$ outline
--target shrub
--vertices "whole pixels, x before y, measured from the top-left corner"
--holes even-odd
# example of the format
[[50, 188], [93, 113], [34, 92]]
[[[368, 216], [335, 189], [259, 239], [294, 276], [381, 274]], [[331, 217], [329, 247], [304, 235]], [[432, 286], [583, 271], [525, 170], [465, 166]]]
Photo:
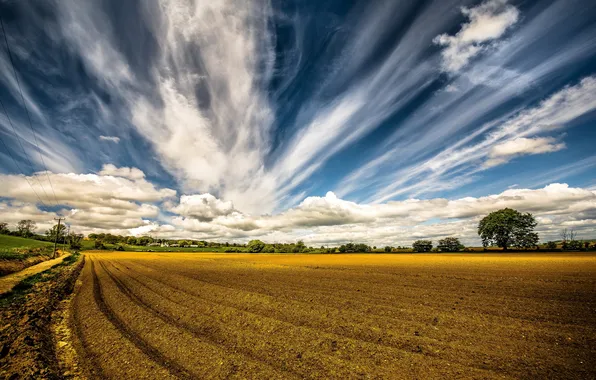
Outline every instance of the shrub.
[[581, 250], [582, 248], [582, 243], [581, 241], [573, 240], [574, 241], [569, 241], [567, 245], [567, 249], [572, 250]]

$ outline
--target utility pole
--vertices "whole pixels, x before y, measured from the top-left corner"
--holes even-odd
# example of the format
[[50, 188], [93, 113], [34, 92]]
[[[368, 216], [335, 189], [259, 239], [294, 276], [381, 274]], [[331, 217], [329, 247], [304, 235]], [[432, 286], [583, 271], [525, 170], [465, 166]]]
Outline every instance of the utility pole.
[[58, 223], [56, 232], [54, 249], [53, 256], [52, 258], [56, 258], [56, 251], [58, 236], [60, 232], [60, 225], [61, 221], [65, 219], [60, 217], [58, 218], [54, 218], [54, 220], [58, 220]]
[[70, 241], [70, 227], [71, 227], [69, 223], [67, 226], [67, 231], [64, 241], [64, 249], [66, 249], [67, 240], [69, 243]]

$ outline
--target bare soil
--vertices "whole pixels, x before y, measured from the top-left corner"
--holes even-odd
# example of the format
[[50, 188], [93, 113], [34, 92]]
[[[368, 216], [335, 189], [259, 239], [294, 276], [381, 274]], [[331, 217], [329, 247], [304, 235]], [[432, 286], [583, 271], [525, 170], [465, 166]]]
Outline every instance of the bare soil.
[[3, 295], [0, 311], [0, 378], [7, 379], [52, 379], [61, 378], [61, 373], [56, 358], [54, 338], [51, 327], [52, 321], [52, 314], [59, 302], [71, 293], [79, 273], [83, 266], [83, 262], [81, 258], [76, 264], [54, 268], [49, 271], [40, 274], [46, 280], [41, 280], [26, 290], [20, 289], [8, 294]]
[[17, 272], [34, 265], [38, 264], [47, 260], [51, 257], [47, 256], [43, 256], [41, 255], [39, 256], [30, 257], [24, 260], [0, 260], [0, 276], [5, 276]]
[[75, 346], [86, 376], [93, 378], [260, 378], [427, 379], [431, 378], [522, 379], [596, 379], [596, 255], [567, 254], [339, 255], [256, 255], [100, 252], [87, 254], [80, 285], [72, 302], [72, 328]]

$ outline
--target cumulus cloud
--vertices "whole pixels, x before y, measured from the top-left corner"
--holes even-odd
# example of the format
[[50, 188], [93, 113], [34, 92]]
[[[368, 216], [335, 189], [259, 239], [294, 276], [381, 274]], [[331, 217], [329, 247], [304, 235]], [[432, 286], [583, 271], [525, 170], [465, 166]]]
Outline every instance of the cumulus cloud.
[[566, 184], [552, 184], [540, 189], [509, 189], [499, 194], [482, 197], [469, 197], [453, 200], [438, 198], [425, 200], [413, 199], [375, 204], [361, 204], [340, 199], [330, 191], [323, 197], [308, 197], [297, 206], [279, 214], [255, 216], [234, 211], [207, 221], [191, 217], [174, 217], [171, 224], [190, 232], [217, 238], [238, 239], [258, 237], [270, 240], [292, 241], [300, 237], [311, 244], [340, 243], [350, 241], [363, 241], [373, 244], [408, 244], [418, 238], [438, 238], [452, 235], [457, 236], [470, 244], [477, 244], [476, 228], [479, 218], [493, 211], [507, 207], [536, 214], [540, 223], [539, 232], [543, 232], [543, 239], [554, 238], [560, 225], [578, 220], [587, 220], [576, 225], [589, 226], [596, 224], [596, 191], [570, 187]]
[[554, 152], [564, 149], [567, 146], [562, 142], [557, 142], [556, 138], [548, 137], [543, 137], [527, 138], [519, 137], [493, 146], [489, 154], [489, 158], [485, 163], [485, 167], [491, 167], [503, 164], [518, 156], [540, 154]]
[[509, 5], [507, 0], [490, 0], [472, 8], [463, 7], [461, 11], [469, 20], [467, 23], [463, 24], [459, 32], [452, 36], [446, 34], [442, 34], [436, 37], [433, 41], [434, 43], [444, 47], [442, 52], [443, 64], [443, 70], [449, 72], [457, 72], [466, 66], [468, 62], [479, 54], [489, 46], [489, 42], [499, 39], [510, 28], [519, 20], [519, 13], [518, 9], [511, 5]]
[[99, 136], [100, 140], [113, 142], [114, 143], [118, 143], [120, 142], [120, 138], [116, 136], [107, 136], [101, 135]]
[[[15, 222], [23, 218], [22, 213], [37, 214], [34, 220], [42, 219], [46, 221], [59, 214], [67, 217], [70, 222], [86, 230], [94, 228], [111, 230], [115, 229], [124, 230], [144, 225], [144, 220], [158, 217], [160, 211], [159, 204], [176, 196], [176, 191], [165, 188], [160, 189], [145, 179], [143, 172], [135, 168], [119, 168], [107, 164], [99, 174], [49, 173], [38, 173], [31, 176], [17, 175], [0, 175], [0, 193], [4, 199], [8, 199], [4, 206], [6, 211], [5, 219]], [[52, 213], [38, 209], [36, 205], [37, 197], [29, 183], [36, 184], [35, 178], [43, 180], [48, 177], [51, 179], [55, 196], [48, 199], [47, 203], [56, 202], [57, 211]], [[15, 207], [18, 212], [11, 212]]]
[[145, 176], [144, 172], [137, 168], [123, 167], [117, 167], [112, 164], [105, 164], [102, 168], [99, 174], [103, 176], [110, 176], [126, 178], [133, 180], [139, 180], [144, 178]]
[[196, 218], [200, 220], [211, 220], [219, 216], [231, 214], [234, 210], [234, 207], [231, 201], [223, 201], [208, 193], [203, 194], [189, 195], [182, 195], [179, 204], [171, 209], [172, 212], [184, 216]]
[[[56, 212], [42, 210], [31, 204], [31, 195], [15, 176], [3, 176], [1, 182], [15, 188], [14, 192], [7, 192], [6, 200], [0, 201], [0, 218], [14, 225], [21, 219], [32, 219], [38, 222], [40, 230], [48, 229], [57, 214], [63, 215], [76, 230], [83, 232], [105, 232], [140, 235], [145, 234], [167, 238], [188, 238], [243, 242], [255, 238], [271, 241], [289, 242], [301, 239], [311, 245], [336, 244], [352, 241], [361, 241], [374, 245], [406, 245], [419, 238], [437, 239], [448, 236], [457, 236], [468, 244], [479, 244], [476, 234], [476, 227], [480, 218], [492, 211], [507, 207], [534, 213], [540, 223], [538, 230], [543, 241], [555, 238], [561, 226], [574, 226], [581, 232], [596, 226], [596, 191], [592, 189], [574, 188], [564, 184], [551, 184], [540, 189], [513, 188], [493, 195], [455, 199], [436, 198], [423, 200], [414, 198], [383, 203], [365, 204], [343, 200], [330, 191], [324, 196], [310, 196], [296, 206], [280, 213], [251, 215], [235, 209], [231, 202], [219, 199], [209, 193], [182, 195], [178, 201], [170, 189], [158, 189], [144, 179], [133, 181], [124, 177], [89, 175], [74, 175], [68, 176], [51, 174], [64, 207]], [[68, 201], [66, 197], [65, 188], [90, 196]]]

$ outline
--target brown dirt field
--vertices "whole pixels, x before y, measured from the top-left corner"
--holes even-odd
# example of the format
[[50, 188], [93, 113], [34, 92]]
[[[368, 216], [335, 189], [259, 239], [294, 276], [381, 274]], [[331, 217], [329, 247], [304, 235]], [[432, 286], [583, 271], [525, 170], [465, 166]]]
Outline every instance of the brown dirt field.
[[596, 378], [596, 254], [543, 254], [361, 255], [279, 255], [89, 252], [72, 306], [72, 328], [78, 354], [88, 376], [99, 378], [376, 378], [399, 379], [460, 378], [495, 379]]

